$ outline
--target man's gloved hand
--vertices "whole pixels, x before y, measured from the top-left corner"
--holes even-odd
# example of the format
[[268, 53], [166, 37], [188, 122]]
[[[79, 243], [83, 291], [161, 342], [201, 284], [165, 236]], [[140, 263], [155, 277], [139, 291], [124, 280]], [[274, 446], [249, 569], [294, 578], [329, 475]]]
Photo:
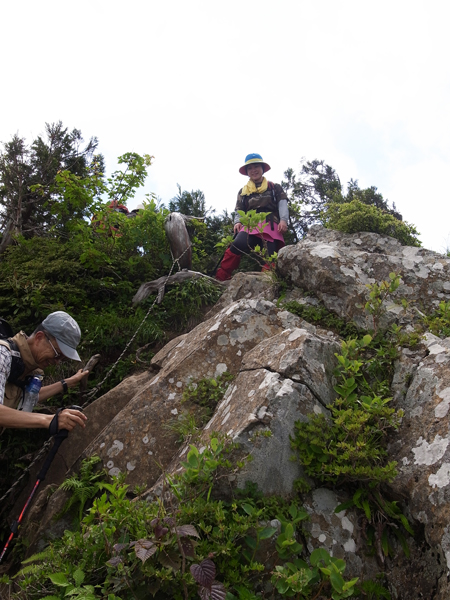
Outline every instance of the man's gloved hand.
[[53, 436], [63, 429], [70, 431], [77, 425], [78, 425], [84, 428], [87, 418], [81, 411], [80, 407], [73, 407], [67, 408], [62, 408], [58, 409], [50, 424], [49, 429], [50, 435]]

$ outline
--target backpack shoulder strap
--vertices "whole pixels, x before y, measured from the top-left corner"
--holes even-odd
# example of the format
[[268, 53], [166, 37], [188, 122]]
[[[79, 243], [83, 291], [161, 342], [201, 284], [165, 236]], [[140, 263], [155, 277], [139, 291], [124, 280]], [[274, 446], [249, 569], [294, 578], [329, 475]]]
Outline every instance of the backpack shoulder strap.
[[18, 347], [14, 341], [10, 339], [0, 339], [0, 345], [8, 348], [12, 356], [11, 366], [9, 375], [7, 381], [23, 389], [25, 382], [21, 378], [25, 370], [25, 365]]
[[241, 195], [243, 188], [241, 188], [238, 193], [238, 197], [241, 196], [241, 197], [245, 214], [247, 212], [248, 212], [249, 209], [249, 205], [248, 196], [242, 196]]
[[12, 343], [8, 340], [0, 339], [0, 345], [4, 346], [4, 347], [8, 348], [12, 356], [17, 358], [21, 358], [21, 356], [20, 352], [16, 350], [12, 347]]
[[272, 198], [276, 206], [278, 204], [278, 200], [275, 193], [275, 185], [273, 182], [269, 181], [268, 182], [268, 188], [271, 192]]

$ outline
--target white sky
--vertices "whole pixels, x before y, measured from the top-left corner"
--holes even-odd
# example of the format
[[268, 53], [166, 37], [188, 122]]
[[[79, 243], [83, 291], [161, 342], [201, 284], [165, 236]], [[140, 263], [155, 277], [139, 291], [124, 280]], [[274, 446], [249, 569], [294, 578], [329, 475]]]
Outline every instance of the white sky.
[[[29, 141], [44, 130], [44, 123], [62, 120], [65, 126], [80, 128], [85, 138], [97, 135], [109, 172], [116, 168], [116, 157], [128, 151], [155, 155], [145, 191], [153, 191], [167, 203], [177, 192], [177, 182], [185, 190], [203, 189], [208, 204], [220, 211], [234, 208], [236, 193], [246, 180], [237, 172], [249, 152], [259, 152], [272, 167], [269, 179], [280, 182], [287, 167], [297, 170], [302, 157], [323, 159], [335, 168], [343, 184], [357, 178], [361, 187], [375, 185], [420, 232], [424, 246], [439, 251], [450, 245], [450, 188], [447, 182], [450, 163], [450, 38], [448, 31], [450, 4], [443, 0], [327, 0], [229, 1], [177, 0], [80, 0], [73, 2], [24, 0], [3, 2], [0, 29], [0, 51], [2, 55], [0, 141], [7, 142], [16, 131]], [[134, 205], [143, 198], [139, 192]]]

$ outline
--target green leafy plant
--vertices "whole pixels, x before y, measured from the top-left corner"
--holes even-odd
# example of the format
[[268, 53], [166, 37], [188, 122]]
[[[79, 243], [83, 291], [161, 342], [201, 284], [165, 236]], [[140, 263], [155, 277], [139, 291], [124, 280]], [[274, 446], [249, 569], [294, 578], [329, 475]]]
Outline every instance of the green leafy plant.
[[306, 510], [293, 504], [292, 503], [288, 510], [288, 515], [284, 517], [280, 515], [281, 531], [276, 540], [276, 549], [280, 559], [286, 560], [300, 554], [303, 548], [302, 544], [298, 543], [296, 537], [296, 529], [301, 522], [310, 518]]
[[[367, 334], [360, 340], [350, 340], [342, 343], [342, 353], [336, 355], [339, 365], [335, 372], [338, 381], [334, 388], [338, 395], [335, 401], [329, 405], [330, 417], [322, 413], [308, 415], [308, 422], [296, 422], [292, 444], [307, 475], [333, 484], [346, 482], [358, 486], [351, 501], [338, 509], [352, 506], [364, 511], [368, 542], [374, 549], [381, 561], [391, 552], [388, 535], [395, 535], [408, 556], [406, 534], [412, 534], [412, 529], [397, 503], [384, 498], [381, 489], [382, 484], [393, 480], [397, 474], [395, 461], [387, 461], [386, 440], [388, 432], [398, 428], [403, 411], [397, 411], [389, 406], [391, 399], [379, 394], [377, 390], [389, 389], [385, 381], [375, 381], [372, 374], [381, 368], [375, 357], [365, 361], [364, 353], [369, 351], [374, 338]], [[309, 487], [305, 479], [297, 483], [298, 490], [305, 491]], [[368, 379], [368, 372], [373, 377]]]
[[196, 382], [190, 383], [183, 392], [183, 402], [191, 402], [199, 406], [204, 409], [204, 418], [209, 418], [214, 411], [217, 405], [222, 399], [230, 384], [234, 377], [232, 374], [226, 371], [215, 378], [203, 378]]
[[[211, 437], [210, 442], [199, 451], [195, 445], [190, 444], [186, 459], [187, 460], [180, 463], [184, 470], [176, 478], [172, 478], [167, 475], [172, 490], [180, 502], [184, 499], [191, 497], [191, 493], [196, 497], [206, 495], [208, 501], [214, 486], [222, 476], [219, 469], [229, 471], [235, 468], [237, 470], [243, 466], [245, 461], [240, 461], [234, 468], [231, 462], [226, 456], [236, 449], [236, 445], [232, 443], [225, 437], [220, 438], [216, 437]], [[228, 478], [228, 473], [224, 476]]]
[[345, 561], [337, 558], [331, 557], [325, 549], [316, 549], [311, 554], [310, 560], [313, 567], [318, 567], [322, 574], [323, 581], [329, 581], [332, 588], [332, 596], [333, 600], [339, 600], [342, 598], [347, 598], [353, 595], [355, 585], [359, 578], [354, 578], [349, 581], [345, 582], [342, 575], [346, 567]]
[[328, 587], [331, 591], [331, 599], [338, 600], [349, 597], [355, 594], [355, 588], [358, 578], [354, 578], [349, 581], [344, 580], [343, 575], [346, 565], [344, 560], [333, 557], [324, 549], [315, 549], [310, 556], [310, 567], [303, 559], [295, 559], [282, 565], [276, 566], [272, 581], [282, 596], [308, 599], [312, 597], [313, 590], [316, 598], [321, 596], [322, 592]]
[[202, 431], [198, 426], [196, 416], [186, 411], [179, 414], [177, 418], [171, 420], [163, 425], [163, 428], [178, 434], [178, 443], [189, 442], [196, 441]]
[[335, 512], [338, 513], [351, 507], [355, 507], [364, 511], [365, 518], [362, 523], [368, 544], [375, 551], [380, 563], [384, 563], [386, 557], [394, 554], [390, 541], [390, 535], [396, 537], [407, 557], [410, 555], [409, 549], [405, 535], [408, 533], [414, 536], [414, 532], [405, 516], [398, 505], [397, 501], [388, 501], [375, 486], [370, 485], [366, 487], [359, 487], [355, 492], [350, 500], [336, 507]]
[[364, 362], [358, 354], [357, 350], [370, 344], [372, 340], [371, 335], [367, 335], [359, 342], [352, 340], [342, 343], [342, 354], [336, 354], [339, 364], [336, 374], [339, 379], [334, 388], [339, 397], [328, 407], [332, 418], [327, 418], [325, 414], [309, 415], [309, 422], [297, 422], [292, 445], [299, 454], [299, 459], [308, 475], [317, 477], [323, 481], [341, 482], [346, 481], [391, 481], [396, 475], [395, 462], [382, 463], [387, 454], [384, 445], [387, 432], [398, 427], [402, 413], [389, 407], [390, 399], [376, 395], [368, 384], [362, 371]]
[[95, 587], [91, 585], [82, 585], [85, 578], [84, 572], [80, 569], [76, 569], [72, 575], [73, 583], [70, 582], [67, 576], [62, 572], [49, 574], [49, 578], [56, 588], [60, 590], [60, 595], [46, 595], [43, 600], [59, 600], [62, 598], [73, 598], [77, 600], [96, 600]]
[[[275, 527], [267, 526], [257, 526], [252, 535], [245, 536], [245, 543], [250, 548], [249, 552], [246, 548], [242, 552], [243, 555], [250, 564], [254, 562], [257, 550], [258, 550], [261, 541], [272, 537], [277, 530]], [[259, 508], [249, 503], [243, 503], [242, 508], [246, 514], [259, 521], [264, 513], [264, 508]]]
[[383, 586], [379, 582], [371, 580], [366, 580], [359, 586], [361, 590], [368, 600], [391, 600], [391, 595], [389, 591]]
[[381, 317], [386, 311], [385, 303], [395, 292], [398, 288], [401, 282], [400, 275], [395, 273], [389, 273], [389, 280], [366, 285], [369, 291], [369, 297], [364, 307], [367, 312], [372, 315], [373, 323], [373, 328], [375, 335], [378, 331]]
[[[268, 224], [265, 220], [270, 213], [268, 212], [258, 212], [255, 210], [244, 211], [238, 210], [241, 225], [248, 230], [246, 231], [257, 231], [261, 236], [261, 244], [256, 246], [255, 247], [250, 255], [251, 249], [249, 245], [249, 257], [260, 266], [261, 262], [251, 255], [253, 254], [273, 268], [277, 258], [277, 252], [270, 256], [268, 255], [267, 242], [264, 240], [262, 235]], [[220, 249], [225, 249], [232, 243], [234, 238], [230, 235], [228, 235], [215, 245]]]
[[426, 327], [434, 334], [440, 337], [444, 338], [450, 336], [450, 302], [441, 301], [439, 304], [438, 310], [433, 314], [429, 316], [424, 316], [423, 321]]
[[83, 513], [86, 503], [94, 498], [104, 487], [104, 480], [106, 476], [106, 469], [96, 470], [96, 466], [102, 461], [99, 457], [94, 455], [83, 461], [81, 465], [79, 473], [66, 478], [59, 488], [70, 493], [70, 496], [63, 509], [62, 514], [68, 512], [74, 505], [79, 504], [78, 516], [81, 521]]
[[323, 219], [324, 225], [328, 228], [338, 230], [345, 233], [372, 232], [392, 237], [398, 240], [402, 245], [415, 246], [422, 246], [418, 238], [419, 233], [415, 227], [405, 221], [400, 220], [388, 211], [373, 205], [366, 204], [357, 199], [355, 199], [350, 202], [342, 202], [344, 203], [332, 202], [328, 203], [323, 214]]

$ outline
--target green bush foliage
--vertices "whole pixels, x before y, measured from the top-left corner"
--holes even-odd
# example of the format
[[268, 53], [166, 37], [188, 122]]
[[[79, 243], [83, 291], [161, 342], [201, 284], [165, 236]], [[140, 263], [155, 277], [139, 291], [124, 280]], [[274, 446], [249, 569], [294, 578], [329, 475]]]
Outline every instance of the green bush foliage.
[[[352, 507], [364, 512], [364, 525], [367, 541], [382, 563], [393, 551], [391, 540], [392, 536], [396, 537], [408, 557], [409, 553], [406, 536], [413, 532], [398, 503], [385, 497], [382, 483], [391, 481], [397, 476], [396, 463], [387, 461], [386, 441], [388, 433], [397, 429], [404, 413], [391, 407], [389, 394], [394, 362], [398, 356], [398, 344], [403, 343], [413, 343], [412, 336], [402, 336], [401, 327], [393, 325], [389, 331], [383, 331], [380, 327], [380, 319], [385, 309], [385, 300], [393, 295], [399, 287], [400, 279], [399, 274], [391, 273], [387, 281], [367, 285], [367, 301], [363, 308], [373, 317], [374, 330], [371, 335], [359, 334], [357, 338], [351, 336], [341, 343], [341, 353], [335, 355], [339, 363], [334, 373], [337, 383], [334, 387], [337, 397], [328, 407], [328, 413], [310, 414], [307, 422], [296, 421], [294, 435], [291, 442], [306, 475], [332, 485], [346, 484], [353, 491], [352, 500], [337, 508], [336, 512]], [[348, 331], [336, 317], [315, 307], [309, 307], [317, 318], [327, 318], [339, 333], [348, 335]], [[298, 489], [303, 492], [309, 489], [308, 481], [302, 479], [297, 482]], [[283, 306], [298, 311], [298, 303], [287, 303]]]
[[308, 322], [333, 331], [344, 338], [353, 337], [357, 336], [360, 332], [355, 324], [346, 321], [320, 304], [316, 305], [303, 304], [296, 301], [289, 301], [287, 302], [280, 302], [280, 305], [286, 310], [302, 318]]
[[389, 236], [398, 240], [402, 245], [421, 246], [416, 228], [409, 224], [396, 218], [391, 214], [375, 206], [365, 204], [357, 199], [350, 202], [342, 203], [331, 203], [327, 205], [326, 213], [324, 215], [324, 225], [328, 228], [337, 230], [346, 233], [371, 232]]
[[366, 335], [360, 340], [351, 340], [342, 343], [342, 354], [336, 355], [340, 365], [335, 374], [338, 379], [338, 384], [334, 386], [338, 398], [329, 406], [331, 421], [323, 413], [316, 415], [310, 415], [307, 423], [297, 422], [295, 437], [292, 442], [293, 448], [299, 452], [300, 461], [305, 468], [306, 474], [316, 477], [322, 481], [339, 482], [373, 482], [392, 481], [396, 475], [395, 463], [385, 461], [387, 454], [385, 447], [385, 441], [388, 431], [397, 428], [402, 414], [389, 406], [390, 399], [379, 396], [374, 381], [368, 382], [367, 372], [364, 372], [363, 350], [372, 342], [371, 335]]
[[[52, 310], [66, 310], [76, 317], [90, 311], [97, 314], [110, 308], [120, 315], [122, 309], [131, 307], [131, 299], [140, 283], [160, 276], [171, 265], [170, 254], [164, 231], [164, 213], [157, 210], [155, 204], [151, 204], [135, 219], [124, 219], [121, 223], [121, 237], [111, 237], [100, 234], [87, 222], [81, 221], [76, 231], [67, 241], [58, 237], [21, 239], [18, 244], [9, 248], [0, 263], [0, 299], [3, 315], [9, 318], [13, 327], [32, 328]], [[116, 220], [123, 216], [114, 214]]]
[[[374, 185], [364, 189], [360, 188], [357, 180], [351, 179], [347, 185], [347, 191], [345, 192], [338, 175], [334, 169], [322, 160], [307, 161], [303, 158], [297, 175], [291, 167], [284, 172], [285, 180], [282, 184], [290, 200], [289, 229], [285, 238], [288, 243], [298, 242], [308, 231], [311, 226], [318, 223], [348, 233], [363, 231], [372, 231], [396, 237], [405, 245], [420, 245], [416, 237], [417, 233], [414, 227], [402, 222], [402, 215], [398, 212], [394, 202], [391, 206]], [[331, 218], [333, 225], [326, 224]], [[333, 224], [338, 222], [339, 228]], [[393, 219], [386, 219], [389, 215]]]
[[[309, 555], [299, 539], [302, 535], [301, 523], [309, 517], [307, 511], [295, 503], [290, 504], [278, 497], [264, 498], [250, 485], [229, 501], [216, 500], [211, 492], [221, 479], [234, 473], [243, 463], [235, 465], [229, 458], [236, 446], [225, 438], [212, 437], [202, 451], [192, 444], [183, 464], [184, 471], [166, 479], [168, 494], [155, 501], [128, 498], [128, 486], [118, 479], [100, 484], [103, 492], [94, 502], [77, 531], [66, 531], [61, 539], [53, 541], [47, 549], [25, 561], [24, 567], [15, 579], [19, 591], [11, 592], [10, 598], [18, 600], [57, 599], [67, 597], [116, 600], [133, 600], [144, 598], [187, 600], [199, 596], [207, 600], [257, 600], [270, 579], [281, 596], [309, 599], [325, 594], [335, 600], [349, 597], [358, 592], [358, 577], [348, 581], [344, 579], [345, 561], [331, 557], [325, 549], [316, 549]], [[267, 569], [260, 559], [269, 551], [272, 555], [276, 566]]]
[[[409, 556], [406, 534], [414, 533], [397, 503], [386, 498], [382, 490], [382, 484], [393, 480], [397, 476], [396, 463], [387, 459], [386, 443], [388, 433], [398, 428], [403, 412], [390, 407], [390, 399], [382, 395], [390, 389], [385, 380], [374, 379], [374, 373], [384, 373], [388, 379], [387, 364], [393, 360], [387, 359], [385, 365], [374, 356], [373, 340], [369, 334], [360, 339], [342, 342], [342, 354], [336, 354], [339, 364], [335, 374], [338, 381], [334, 388], [337, 394], [336, 400], [328, 406], [329, 414], [309, 414], [307, 422], [296, 421], [294, 435], [291, 442], [307, 475], [329, 484], [345, 484], [354, 489], [352, 500], [337, 508], [336, 512], [352, 507], [364, 512], [364, 525], [368, 544], [383, 562], [393, 551], [389, 538], [391, 534], [397, 538], [405, 552]], [[309, 487], [305, 480], [298, 480], [298, 490], [306, 491]]]
[[225, 372], [215, 378], [205, 378], [201, 379], [197, 382], [190, 383], [183, 392], [183, 401], [188, 402], [192, 402], [205, 409], [205, 416], [208, 417], [212, 415], [218, 403], [223, 397], [234, 377], [230, 372]]
[[438, 310], [433, 314], [423, 318], [424, 325], [434, 334], [442, 338], [450, 337], [450, 302], [441, 301], [439, 304]]

